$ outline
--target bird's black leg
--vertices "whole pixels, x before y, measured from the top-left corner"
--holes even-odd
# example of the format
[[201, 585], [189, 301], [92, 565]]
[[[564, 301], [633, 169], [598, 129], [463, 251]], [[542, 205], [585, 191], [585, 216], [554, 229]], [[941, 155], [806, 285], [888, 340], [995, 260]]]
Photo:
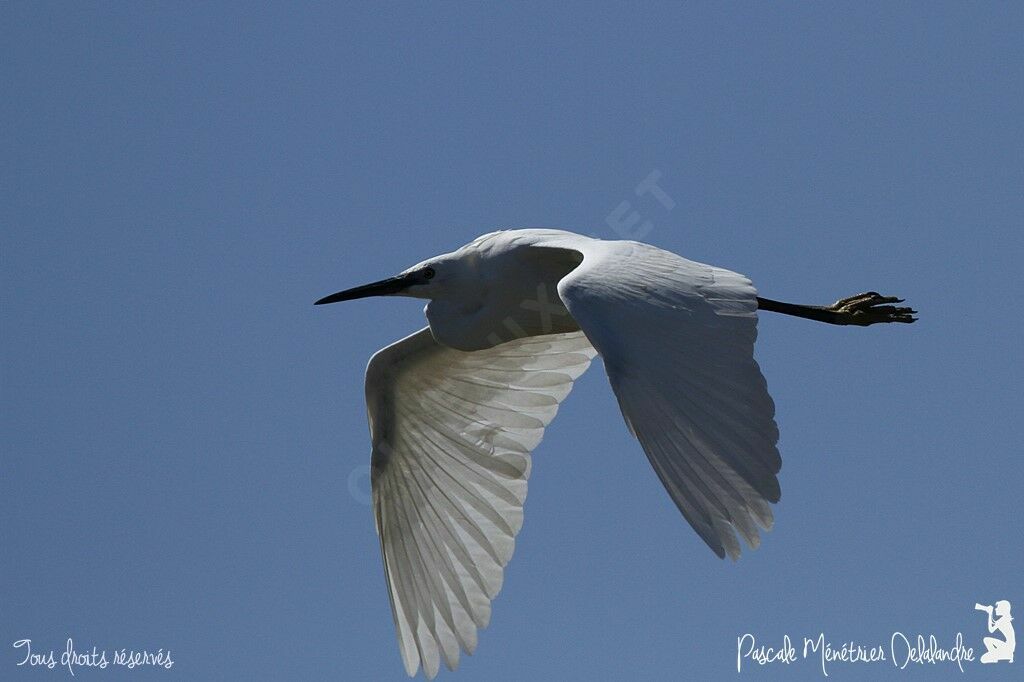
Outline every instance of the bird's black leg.
[[867, 326], [872, 324], [894, 322], [911, 323], [918, 319], [912, 316], [918, 312], [908, 307], [898, 307], [888, 304], [904, 302], [896, 297], [882, 296], [876, 292], [867, 292], [839, 300], [830, 306], [815, 306], [786, 303], [758, 297], [757, 300], [759, 309], [825, 322], [830, 324]]

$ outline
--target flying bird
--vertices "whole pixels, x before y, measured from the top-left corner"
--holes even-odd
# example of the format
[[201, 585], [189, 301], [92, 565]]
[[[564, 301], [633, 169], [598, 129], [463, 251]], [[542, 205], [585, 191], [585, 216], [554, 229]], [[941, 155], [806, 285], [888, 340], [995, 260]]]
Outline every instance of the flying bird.
[[426, 299], [427, 327], [378, 351], [367, 364], [365, 390], [372, 444], [371, 481], [374, 514], [401, 655], [410, 677], [422, 666], [428, 678], [436, 676], [441, 661], [454, 670], [462, 650], [474, 653], [478, 629], [486, 627], [522, 522], [532, 452], [576, 380], [599, 354], [625, 420], [682, 516], [719, 557], [740, 555], [739, 535], [752, 549], [759, 545], [759, 530], [772, 528], [772, 504], [780, 500], [778, 436], [773, 403], [753, 354], [758, 309], [839, 325], [915, 322], [915, 310], [893, 305], [903, 300], [869, 291], [826, 306], [799, 305], [761, 298], [747, 277], [635, 241], [605, 241], [559, 230], [527, 229], [488, 233], [453, 252], [430, 258], [390, 278], [326, 296], [317, 305], [375, 296], [406, 296]]

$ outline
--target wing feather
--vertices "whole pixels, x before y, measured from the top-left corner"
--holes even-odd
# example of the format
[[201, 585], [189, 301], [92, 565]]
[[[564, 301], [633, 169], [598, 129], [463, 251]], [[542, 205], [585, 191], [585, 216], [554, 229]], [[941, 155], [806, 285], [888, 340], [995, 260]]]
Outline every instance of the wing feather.
[[559, 282], [558, 291], [564, 304], [601, 355], [627, 425], [640, 442], [655, 471], [684, 517], [718, 556], [739, 557], [738, 533], [752, 549], [759, 545], [759, 528], [770, 529], [773, 522], [771, 506], [781, 496], [777, 476], [781, 466], [773, 403], [753, 354], [756, 331], [756, 291], [747, 278], [729, 271], [698, 263], [642, 243], [589, 240], [560, 241], [556, 237], [549, 244], [558, 248], [575, 247], [583, 254], [583, 263]]
[[458, 666], [460, 649], [472, 654], [477, 644], [477, 630], [489, 624], [492, 600], [501, 589], [504, 568], [513, 554], [516, 535], [521, 528], [532, 452], [577, 377], [585, 371], [596, 352], [581, 332], [523, 338], [471, 354], [437, 345], [427, 328], [378, 352], [369, 362], [366, 385], [367, 401], [373, 445], [372, 482], [375, 515], [396, 631], [406, 671], [412, 677], [421, 665], [429, 678], [436, 676], [442, 661], [450, 670]]

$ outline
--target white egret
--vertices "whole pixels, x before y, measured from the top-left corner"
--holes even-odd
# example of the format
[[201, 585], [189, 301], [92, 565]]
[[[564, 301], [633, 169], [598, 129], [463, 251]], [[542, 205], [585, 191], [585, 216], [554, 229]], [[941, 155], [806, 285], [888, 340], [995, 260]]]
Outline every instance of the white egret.
[[435, 677], [442, 659], [453, 670], [462, 651], [474, 652], [478, 629], [486, 626], [522, 521], [532, 451], [577, 378], [599, 354], [625, 419], [681, 514], [719, 557], [740, 555], [739, 534], [752, 549], [759, 545], [759, 530], [772, 528], [771, 503], [778, 502], [780, 459], [773, 403], [753, 354], [758, 308], [839, 325], [915, 321], [913, 309], [891, 306], [901, 300], [871, 292], [843, 299], [830, 306], [797, 305], [760, 298], [748, 278], [637, 242], [599, 240], [557, 230], [528, 229], [490, 233], [451, 253], [428, 259], [389, 279], [333, 294], [315, 302], [322, 304], [380, 295], [398, 295], [429, 299], [425, 311], [429, 326], [375, 353], [367, 367], [365, 388], [372, 442], [371, 479], [374, 511], [398, 641], [407, 673], [413, 677], [421, 663], [428, 678]]

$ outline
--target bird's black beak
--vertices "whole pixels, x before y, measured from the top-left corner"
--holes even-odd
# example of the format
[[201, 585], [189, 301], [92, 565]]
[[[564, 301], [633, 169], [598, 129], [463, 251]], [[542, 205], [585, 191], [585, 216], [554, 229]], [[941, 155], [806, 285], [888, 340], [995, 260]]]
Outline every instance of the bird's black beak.
[[400, 293], [410, 286], [419, 282], [416, 273], [404, 274], [376, 282], [338, 292], [327, 296], [315, 301], [314, 305], [320, 305], [352, 300], [373, 296], [394, 295]]

